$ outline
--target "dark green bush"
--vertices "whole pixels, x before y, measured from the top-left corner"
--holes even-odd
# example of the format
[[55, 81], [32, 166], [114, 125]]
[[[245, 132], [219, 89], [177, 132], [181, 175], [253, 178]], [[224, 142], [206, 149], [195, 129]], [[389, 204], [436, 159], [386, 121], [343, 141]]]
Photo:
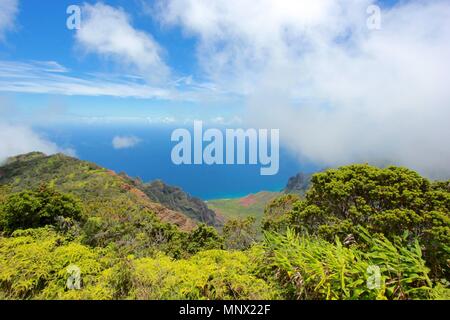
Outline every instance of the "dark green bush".
[[396, 237], [406, 235], [403, 239], [405, 245], [411, 244], [415, 239], [419, 239], [424, 248], [424, 256], [435, 277], [448, 276], [448, 263], [450, 239], [450, 194], [447, 183], [432, 183], [415, 172], [406, 168], [392, 167], [382, 169], [366, 165], [353, 165], [331, 170], [316, 174], [312, 177], [312, 186], [306, 195], [306, 199], [295, 203], [292, 210], [286, 213], [284, 218], [292, 228], [301, 234], [312, 234], [317, 235], [329, 241], [333, 241], [337, 235], [345, 244], [357, 240], [356, 232], [359, 226], [364, 226], [373, 234], [382, 234], [392, 241]]
[[46, 186], [41, 186], [38, 190], [32, 191], [26, 191], [13, 194], [6, 198], [1, 208], [3, 230], [10, 233], [18, 229], [36, 228], [57, 223], [59, 217], [75, 220], [81, 219], [82, 213], [82, 208], [78, 200], [70, 195], [60, 193]]
[[256, 242], [257, 232], [255, 226], [255, 217], [246, 217], [248, 218], [235, 219], [231, 219], [226, 222], [223, 228], [223, 233], [225, 240], [225, 245], [227, 249], [236, 250], [244, 250], [249, 248]]

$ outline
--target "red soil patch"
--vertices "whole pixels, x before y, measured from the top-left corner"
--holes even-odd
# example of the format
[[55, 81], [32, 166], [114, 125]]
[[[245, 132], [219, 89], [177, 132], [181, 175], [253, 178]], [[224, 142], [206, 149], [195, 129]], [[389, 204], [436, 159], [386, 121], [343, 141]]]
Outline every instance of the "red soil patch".
[[111, 170], [107, 170], [106, 173], [111, 176], [118, 176], [115, 171]]
[[122, 184], [121, 187], [123, 190], [128, 191], [132, 189], [132, 187], [128, 184]]
[[255, 195], [249, 195], [239, 200], [239, 204], [244, 207], [247, 207], [251, 205], [256, 203], [257, 201]]

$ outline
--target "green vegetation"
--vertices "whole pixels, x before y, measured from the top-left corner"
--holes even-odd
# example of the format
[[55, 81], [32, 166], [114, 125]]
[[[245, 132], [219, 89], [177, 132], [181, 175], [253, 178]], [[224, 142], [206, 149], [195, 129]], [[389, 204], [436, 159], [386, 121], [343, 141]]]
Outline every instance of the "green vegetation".
[[[399, 244], [395, 244], [384, 238], [373, 238], [362, 229], [361, 233], [363, 242], [366, 247], [362, 250], [355, 247], [346, 247], [337, 239], [334, 244], [321, 239], [308, 236], [299, 236], [289, 228], [286, 235], [274, 234], [267, 234], [264, 272], [269, 276], [274, 275], [281, 286], [287, 298], [296, 299], [428, 299], [437, 295], [442, 288], [439, 284], [435, 290], [428, 275], [429, 270], [425, 265], [419, 243], [415, 241], [411, 246], [405, 247]], [[380, 269], [379, 287], [371, 289], [366, 283], [369, 279], [371, 266], [375, 266]]]
[[177, 187], [170, 186], [159, 180], [149, 183], [144, 184], [144, 183], [135, 180], [135, 186], [144, 192], [150, 199], [163, 205], [168, 208], [182, 213], [194, 220], [212, 226], [219, 227], [222, 225], [216, 214], [213, 210], [209, 209], [207, 205], [200, 199], [192, 197], [181, 189]]
[[[430, 182], [411, 170], [394, 167], [382, 169], [366, 165], [354, 165], [330, 170], [314, 175], [306, 195], [281, 195], [266, 207], [262, 223], [244, 214], [228, 220], [220, 231], [205, 224], [195, 224], [187, 217], [150, 200], [148, 196], [127, 179], [92, 164], [59, 155], [50, 157], [35, 153], [11, 159], [0, 171], [0, 299], [449, 299], [450, 182]], [[263, 237], [256, 236], [262, 229]]]
[[316, 174], [312, 178], [312, 187], [307, 193], [305, 199], [295, 202], [292, 209], [272, 224], [265, 224], [266, 228], [270, 230], [284, 229], [287, 224], [300, 234], [313, 234], [332, 242], [336, 237], [345, 242], [358, 242], [358, 227], [365, 226], [372, 235], [383, 235], [392, 240], [400, 237], [405, 247], [417, 239], [424, 247], [424, 257], [432, 271], [433, 277], [448, 276], [448, 265], [450, 237], [450, 194], [448, 190], [449, 183], [432, 183], [415, 172], [405, 168], [391, 167], [382, 169], [366, 165], [353, 165]]
[[259, 223], [263, 216], [266, 205], [282, 194], [278, 192], [273, 192], [263, 191], [255, 194], [252, 194], [245, 197], [232, 199], [225, 199], [209, 200], [207, 204], [209, 208], [215, 211], [217, 215], [221, 216], [225, 221], [229, 219], [238, 219], [252, 217]]
[[6, 232], [10, 233], [17, 229], [30, 228], [35, 228], [47, 225], [55, 224], [62, 221], [66, 223], [81, 218], [81, 207], [78, 201], [71, 196], [59, 193], [43, 185], [36, 191], [24, 191], [7, 197], [0, 211], [0, 224]]
[[255, 219], [253, 217], [249, 217], [244, 219], [234, 219], [227, 221], [223, 228], [223, 235], [225, 239], [225, 245], [227, 249], [238, 250], [242, 250], [250, 248], [257, 240], [257, 231], [255, 223]]

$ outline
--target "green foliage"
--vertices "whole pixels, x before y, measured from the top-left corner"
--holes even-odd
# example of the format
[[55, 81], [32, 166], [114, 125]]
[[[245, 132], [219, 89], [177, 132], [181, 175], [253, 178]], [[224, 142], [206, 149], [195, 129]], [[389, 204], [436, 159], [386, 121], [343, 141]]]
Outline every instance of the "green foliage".
[[286, 213], [291, 211], [294, 204], [300, 200], [300, 196], [296, 194], [286, 194], [276, 198], [268, 204], [264, 211], [264, 217], [261, 226], [264, 231], [275, 231], [282, 232], [286, 230], [290, 225], [290, 221], [289, 217]]
[[[367, 250], [361, 250], [356, 247], [346, 247], [337, 239], [334, 244], [319, 238], [315, 238], [307, 236], [299, 236], [293, 231], [288, 229], [285, 235], [274, 233], [267, 233], [264, 245], [265, 251], [264, 261], [266, 262], [261, 271], [269, 277], [275, 277], [282, 287], [287, 298], [296, 299], [429, 299], [433, 293], [432, 283], [428, 276], [429, 269], [425, 265], [419, 244], [415, 241], [412, 246], [406, 247], [391, 242], [385, 238], [371, 238], [366, 231], [361, 231], [361, 238], [366, 241]], [[371, 275], [369, 271], [374, 268], [380, 270], [380, 276], [378, 286], [370, 287], [367, 283]], [[449, 291], [441, 287], [437, 290]]]
[[[218, 250], [203, 251], [187, 259], [175, 260], [160, 253], [151, 258], [137, 258], [132, 255], [124, 256], [111, 249], [90, 248], [75, 241], [69, 241], [50, 227], [16, 231], [11, 237], [5, 238], [0, 237], [0, 296], [6, 299], [212, 299], [267, 299], [276, 298], [278, 293], [270, 288], [268, 284], [254, 275], [256, 265], [249, 255], [241, 252], [229, 252]], [[81, 283], [79, 290], [67, 288], [67, 282], [71, 274], [69, 270], [72, 265], [80, 269]]]
[[15, 230], [20, 229], [34, 228], [57, 223], [58, 217], [66, 218], [72, 220], [77, 220], [81, 218], [82, 209], [78, 200], [67, 194], [62, 194], [54, 190], [43, 185], [37, 191], [25, 191], [8, 196], [2, 206], [1, 212], [2, 218], [1, 218], [3, 229], [7, 232], [11, 233]]
[[[98, 276], [101, 270], [107, 266], [109, 260], [105, 258], [105, 252], [99, 249], [92, 249], [75, 242], [69, 242], [50, 227], [40, 229], [20, 230], [13, 233], [11, 238], [0, 238], [0, 290], [5, 298], [12, 299], [26, 299], [30, 298], [41, 299], [88, 298], [92, 299], [108, 297], [106, 291], [93, 288], [98, 282]], [[82, 290], [70, 292], [67, 289], [66, 284], [69, 274], [67, 269], [71, 264], [79, 267], [82, 273]]]
[[186, 252], [193, 254], [203, 250], [222, 249], [223, 245], [223, 238], [218, 234], [217, 230], [212, 227], [208, 226], [204, 224], [200, 224], [197, 228], [190, 232], [186, 240]]
[[[82, 244], [101, 247], [114, 246], [117, 250], [140, 256], [152, 255], [156, 251], [162, 251], [172, 256], [180, 256], [185, 253], [184, 245], [187, 232], [196, 225], [183, 215], [169, 210], [150, 201], [144, 193], [133, 186], [129, 180], [97, 165], [59, 154], [48, 157], [38, 152], [12, 158], [1, 168], [0, 185], [0, 213], [2, 212], [2, 197], [8, 197], [12, 194], [22, 192], [29, 193], [29, 190], [36, 190], [41, 183], [45, 183], [61, 194], [69, 192], [78, 198], [85, 214], [79, 226], [66, 218], [62, 219], [58, 218], [55, 224], [64, 232], [71, 234], [72, 238], [82, 237]], [[34, 227], [39, 226], [34, 224], [20, 227]], [[2, 219], [4, 215], [0, 214], [0, 223]], [[18, 208], [19, 213], [25, 213]], [[12, 205], [17, 205], [13, 200]]]
[[424, 246], [424, 256], [435, 277], [448, 274], [448, 267], [447, 263], [450, 240], [450, 193], [445, 183], [437, 183], [433, 184], [413, 171], [405, 168], [391, 167], [382, 169], [366, 165], [352, 165], [316, 174], [312, 178], [312, 186], [306, 195], [306, 199], [295, 203], [292, 210], [284, 217], [295, 230], [302, 234], [315, 234], [331, 242], [337, 236], [343, 241], [354, 236], [359, 226], [365, 226], [373, 234], [383, 234], [392, 241], [396, 236], [408, 235], [403, 237], [405, 245], [411, 245], [416, 237]]
[[131, 298], [138, 299], [272, 299], [278, 297], [278, 292], [272, 288], [263, 280], [253, 275], [253, 269], [257, 267], [246, 254], [241, 252], [230, 252], [218, 250], [201, 252], [189, 259], [175, 261], [163, 256], [153, 259], [140, 259], [135, 262], [135, 272], [133, 276], [133, 288], [131, 292]]
[[[0, 228], [4, 232], [0, 233], [0, 299], [399, 299], [450, 299], [448, 275], [450, 182], [430, 182], [412, 171], [402, 168], [379, 169], [366, 165], [349, 166], [314, 175], [310, 189], [305, 198], [293, 195], [285, 195], [273, 201], [266, 210], [262, 229], [266, 231], [264, 242], [260, 245], [254, 221], [245, 209], [235, 216], [247, 219], [230, 220], [223, 228], [223, 238], [214, 228], [201, 224], [196, 227], [184, 216], [155, 204], [129, 179], [92, 164], [61, 155], [47, 157], [36, 152], [9, 160], [1, 169], [0, 184]], [[67, 287], [74, 271], [80, 270], [80, 290]], [[380, 274], [378, 287], [368, 285], [378, 270]], [[253, 200], [260, 201], [249, 196], [239, 206], [250, 205]], [[42, 182], [51, 187], [38, 188]]]
[[226, 222], [223, 228], [223, 233], [225, 240], [225, 245], [227, 249], [236, 250], [244, 250], [250, 248], [251, 245], [255, 243], [257, 234], [255, 224], [255, 218], [251, 217], [248, 217], [244, 219], [232, 219]]
[[140, 211], [130, 211], [122, 217], [117, 217], [113, 218], [105, 216], [100, 216], [90, 217], [83, 226], [82, 243], [92, 246], [106, 247], [112, 245], [124, 255], [133, 254], [140, 256], [152, 255], [157, 251], [161, 251], [174, 256], [179, 256], [183, 250], [182, 244], [186, 235], [173, 225], [161, 222], [153, 213], [147, 210]]

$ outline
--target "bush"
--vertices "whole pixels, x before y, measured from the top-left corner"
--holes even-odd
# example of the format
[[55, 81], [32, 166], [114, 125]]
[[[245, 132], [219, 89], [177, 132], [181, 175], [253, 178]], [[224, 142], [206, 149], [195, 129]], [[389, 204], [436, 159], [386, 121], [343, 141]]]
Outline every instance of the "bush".
[[[420, 247], [417, 242], [408, 247], [393, 243], [385, 238], [371, 238], [366, 231], [361, 231], [360, 235], [366, 242], [367, 250], [363, 251], [355, 247], [346, 248], [337, 238], [334, 244], [321, 239], [308, 236], [300, 236], [290, 229], [283, 235], [267, 232], [264, 245], [265, 250], [264, 263], [262, 271], [268, 277], [273, 277], [282, 286], [285, 297], [289, 299], [429, 299], [433, 293], [432, 283], [428, 276], [429, 269], [425, 265]], [[369, 286], [368, 281], [377, 279], [369, 277], [379, 270], [379, 282], [373, 287]], [[449, 290], [439, 287], [436, 291], [440, 290], [448, 294]]]
[[57, 223], [59, 217], [61, 217], [73, 220], [77, 220], [81, 218], [82, 210], [79, 201], [67, 194], [63, 194], [45, 186], [41, 186], [37, 191], [26, 191], [10, 195], [4, 202], [1, 209], [2, 221], [4, 231], [10, 233], [18, 229], [36, 228]]
[[215, 228], [208, 226], [204, 224], [200, 224], [198, 227], [190, 232], [185, 241], [186, 241], [185, 247], [187, 252], [191, 254], [194, 254], [202, 250], [222, 249], [224, 240], [219, 235]]
[[291, 211], [295, 203], [300, 200], [300, 196], [296, 194], [286, 194], [276, 198], [267, 205], [264, 211], [264, 216], [262, 222], [262, 229], [265, 231], [271, 231], [284, 232], [289, 226], [289, 215], [285, 214]]
[[[14, 232], [11, 238], [0, 238], [0, 291], [6, 299], [27, 299], [31, 298], [38, 299], [81, 299], [85, 298], [96, 299], [109, 297], [108, 290], [97, 285], [101, 279], [100, 274], [109, 264], [105, 251], [97, 249], [92, 249], [75, 242], [69, 242], [62, 236], [58, 234], [50, 227], [36, 229], [22, 230]], [[68, 268], [71, 264], [77, 266], [81, 272], [81, 290], [68, 290], [66, 283], [69, 276]]]
[[164, 256], [153, 259], [148, 258], [136, 260], [134, 265], [135, 271], [132, 278], [133, 286], [130, 297], [136, 299], [265, 299], [272, 299], [278, 297], [278, 292], [269, 286], [267, 282], [256, 277], [253, 272], [256, 266], [246, 254], [241, 252], [230, 252], [218, 250], [202, 252], [186, 260], [173, 260]]
[[[5, 238], [0, 237], [0, 297], [7, 299], [213, 299], [270, 299], [278, 296], [264, 280], [255, 277], [256, 264], [248, 254], [240, 252], [229, 252], [218, 250], [204, 251], [187, 259], [175, 260], [161, 253], [152, 258], [136, 258], [132, 255], [124, 256], [113, 250], [87, 247], [75, 241], [69, 241], [50, 227], [15, 231], [11, 237]], [[68, 289], [67, 282], [71, 275], [70, 270], [74, 266], [80, 270], [80, 290]]]
[[257, 234], [255, 226], [255, 217], [246, 217], [248, 218], [235, 219], [231, 219], [226, 222], [223, 228], [223, 233], [225, 240], [225, 245], [227, 249], [236, 250], [244, 250], [250, 248], [256, 241]]
[[450, 240], [450, 193], [445, 183], [437, 183], [433, 184], [413, 171], [405, 168], [391, 167], [382, 169], [366, 165], [352, 165], [316, 174], [312, 177], [312, 186], [308, 192], [305, 200], [296, 202], [291, 211], [287, 214], [288, 224], [301, 234], [314, 234], [333, 242], [337, 235], [342, 241], [351, 240], [355, 235], [359, 226], [365, 226], [373, 234], [382, 234], [391, 240], [406, 233], [408, 237], [403, 237], [405, 246], [413, 244], [414, 239], [418, 239], [424, 246], [424, 256], [430, 268], [434, 277], [448, 276], [448, 259]]

